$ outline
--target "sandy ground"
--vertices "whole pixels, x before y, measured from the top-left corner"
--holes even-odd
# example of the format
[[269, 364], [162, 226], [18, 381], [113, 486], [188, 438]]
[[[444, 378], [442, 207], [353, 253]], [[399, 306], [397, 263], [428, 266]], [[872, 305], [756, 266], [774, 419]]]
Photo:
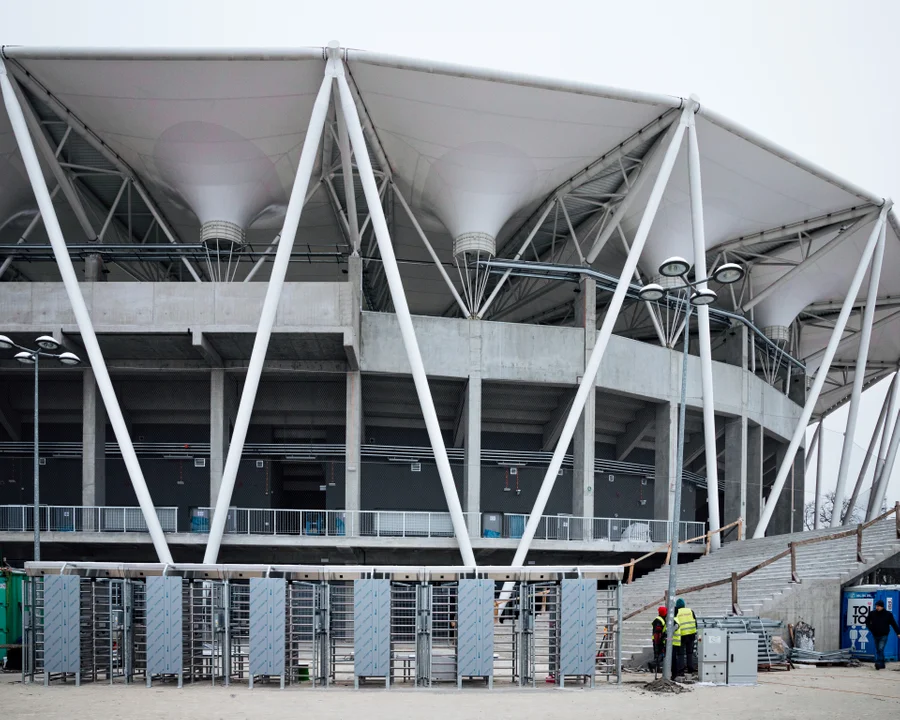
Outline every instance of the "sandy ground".
[[530, 690], [477, 688], [428, 690], [397, 689], [327, 689], [259, 687], [251, 691], [246, 687], [187, 686], [182, 688], [113, 685], [23, 686], [16, 675], [0, 675], [0, 718], [94, 718], [98, 720], [160, 718], [175, 719], [294, 718], [314, 713], [329, 720], [397, 720], [401, 718], [487, 718], [501, 720], [602, 717], [607, 719], [661, 716], [671, 712], [696, 720], [719, 718], [776, 719], [883, 718], [896, 717], [900, 709], [900, 664], [876, 673], [870, 664], [859, 668], [799, 669], [793, 671], [762, 674], [758, 687], [695, 687], [692, 692], [674, 696], [649, 694], [640, 689], [646, 675], [627, 675], [624, 687], [599, 685], [595, 690], [539, 688]]

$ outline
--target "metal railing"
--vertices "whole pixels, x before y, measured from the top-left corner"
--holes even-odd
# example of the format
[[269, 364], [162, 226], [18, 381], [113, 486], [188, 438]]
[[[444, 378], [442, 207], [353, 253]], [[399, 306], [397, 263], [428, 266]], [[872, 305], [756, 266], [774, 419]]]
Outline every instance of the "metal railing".
[[[253, 508], [229, 508], [224, 533], [234, 535], [282, 535], [319, 537], [454, 538], [454, 531], [448, 512], [369, 510], [359, 511]], [[567, 542], [619, 541], [664, 545], [671, 538], [671, 525], [668, 521], [619, 518], [592, 518], [563, 515], [542, 516], [534, 539]], [[147, 532], [140, 507], [40, 506], [41, 531], [78, 532]], [[0, 532], [31, 531], [33, 527], [33, 508], [29, 505], [0, 505]], [[503, 514], [500, 529], [486, 528], [484, 539], [521, 539], [528, 518], [525, 514]], [[191, 533], [208, 533], [213, 508], [192, 509]], [[177, 532], [178, 507], [161, 507], [156, 510], [164, 532]], [[692, 538], [691, 542], [703, 542], [704, 523], [682, 521], [680, 532], [682, 537]], [[471, 537], [482, 538], [482, 516], [476, 513], [464, 513]]]
[[[859, 524], [853, 529], [835, 532], [806, 539], [788, 542], [786, 549], [745, 570], [731, 573], [729, 577], [689, 587], [677, 589], [676, 594], [683, 595], [725, 585], [730, 585], [732, 612], [736, 615], [743, 615], [739, 602], [739, 581], [785, 558], [790, 556], [790, 584], [803, 582], [797, 571], [797, 548], [804, 546], [833, 541], [855, 536], [856, 540], [856, 562], [863, 565], [866, 561], [863, 552], [863, 534], [865, 530], [893, 515], [895, 519], [895, 535], [900, 540], [900, 502], [896, 502], [894, 507], [868, 522]], [[647, 610], [664, 603], [668, 600], [665, 595], [624, 616], [624, 620], [628, 620]]]
[[[225, 534], [270, 535], [293, 535], [315, 537], [455, 537], [449, 512], [401, 511], [364, 511], [245, 508], [230, 508], [225, 525]], [[472, 536], [477, 537], [480, 531], [480, 517], [476, 514], [464, 513]], [[196, 532], [208, 532], [207, 522], [191, 529]], [[212, 515], [213, 508], [201, 508], [209, 519]]]
[[[61, 506], [41, 505], [39, 511], [40, 531], [48, 532], [147, 532], [147, 527], [140, 507]], [[19, 532], [34, 531], [34, 508], [30, 505], [0, 505], [0, 532]], [[164, 532], [177, 532], [178, 507], [156, 507], [156, 513]]]
[[[548, 515], [541, 518], [534, 536], [535, 540], [634, 542], [644, 543], [663, 544], [671, 541], [671, 524], [664, 520], [617, 518], [593, 518], [563, 515]], [[503, 538], [521, 538], [529, 516], [522, 514], [503, 514]], [[705, 531], [704, 522], [682, 521], [680, 531], [682, 537], [692, 537]]]

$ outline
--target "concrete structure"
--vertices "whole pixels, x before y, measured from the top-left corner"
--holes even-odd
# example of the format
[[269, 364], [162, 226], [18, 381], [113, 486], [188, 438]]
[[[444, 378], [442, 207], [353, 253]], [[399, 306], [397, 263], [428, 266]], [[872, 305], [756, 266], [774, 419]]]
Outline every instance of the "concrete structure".
[[[775, 534], [800, 529], [804, 488], [803, 429], [897, 368], [893, 321], [900, 252], [891, 204], [786, 152], [689, 99], [620, 91], [329, 48], [299, 49], [271, 62], [249, 53], [208, 54], [4, 48], [3, 185], [0, 246], [9, 246], [0, 273], [0, 332], [18, 343], [49, 333], [86, 361], [83, 369], [42, 368], [42, 497], [48, 552], [149, 555], [150, 550], [217, 557], [221, 531], [223, 561], [275, 553], [285, 561], [404, 562], [456, 563], [473, 548], [475, 561], [509, 562], [515, 550], [539, 560], [602, 552], [619, 561], [666, 545], [676, 475], [682, 331], [699, 334], [688, 361], [682, 518], [689, 537], [742, 517], [749, 532]], [[25, 559], [30, 485], [30, 374], [0, 354], [0, 528], [7, 557]], [[695, 259], [691, 284], [718, 292], [716, 302], [685, 330], [683, 287], [652, 303], [639, 295], [672, 254]], [[717, 269], [737, 261], [747, 276], [735, 285], [723, 285]], [[198, 99], [210, 91], [219, 103], [214, 113]], [[898, 443], [884, 440], [884, 468]], [[207, 547], [209, 509], [218, 506]]]

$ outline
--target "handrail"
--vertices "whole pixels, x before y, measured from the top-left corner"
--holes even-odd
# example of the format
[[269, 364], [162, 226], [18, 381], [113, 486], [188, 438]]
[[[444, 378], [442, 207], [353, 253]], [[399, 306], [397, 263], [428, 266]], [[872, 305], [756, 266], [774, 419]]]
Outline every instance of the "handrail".
[[[743, 518], [739, 517], [738, 519], [730, 523], [715, 530], [708, 531], [702, 535], [689, 539], [679, 540], [679, 545], [692, 543], [702, 539], [706, 539], [706, 544], [705, 554], [710, 554], [711, 536], [728, 530], [736, 526], [738, 527], [738, 540], [743, 540]], [[623, 565], [623, 568], [628, 568], [628, 573], [626, 584], [630, 584], [633, 580], [634, 570], [636, 564], [644, 560], [661, 551], [661, 550], [654, 549], [638, 558], [631, 560]], [[667, 566], [670, 561], [672, 546], [670, 541], [667, 545], [667, 550], [666, 559], [663, 566]]]
[[[896, 536], [900, 539], [900, 500], [893, 508], [866, 523], [858, 524], [855, 529], [842, 531], [809, 539], [789, 542], [788, 548], [744, 571], [731, 573], [730, 577], [686, 588], [676, 590], [676, 595], [682, 595], [719, 586], [730, 583], [732, 587], [732, 602], [733, 614], [742, 615], [738, 602], [738, 583], [742, 579], [788, 556], [791, 556], [791, 582], [796, 583], [801, 582], [796, 569], [796, 549], [801, 546], [845, 538], [855, 535], [857, 539], [857, 563], [865, 563], [862, 553], [862, 545], [863, 531], [894, 514], [896, 519]], [[623, 622], [666, 601], [668, 594], [642, 607], [623, 616]], [[630, 583], [633, 571], [628, 575]]]

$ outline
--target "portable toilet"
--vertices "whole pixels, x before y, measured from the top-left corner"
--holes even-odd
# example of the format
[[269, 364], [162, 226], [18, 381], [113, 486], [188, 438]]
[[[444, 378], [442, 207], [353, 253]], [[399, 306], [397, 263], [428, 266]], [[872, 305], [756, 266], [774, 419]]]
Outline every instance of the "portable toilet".
[[[874, 610], [875, 603], [879, 600], [884, 602], [886, 611], [891, 613], [900, 625], [900, 585], [863, 585], [844, 589], [841, 613], [841, 648], [850, 648], [852, 656], [864, 660], [874, 660], [874, 641], [865, 624], [867, 616]], [[885, 660], [890, 661], [900, 660], [900, 645], [896, 634], [891, 632], [885, 650]]]

